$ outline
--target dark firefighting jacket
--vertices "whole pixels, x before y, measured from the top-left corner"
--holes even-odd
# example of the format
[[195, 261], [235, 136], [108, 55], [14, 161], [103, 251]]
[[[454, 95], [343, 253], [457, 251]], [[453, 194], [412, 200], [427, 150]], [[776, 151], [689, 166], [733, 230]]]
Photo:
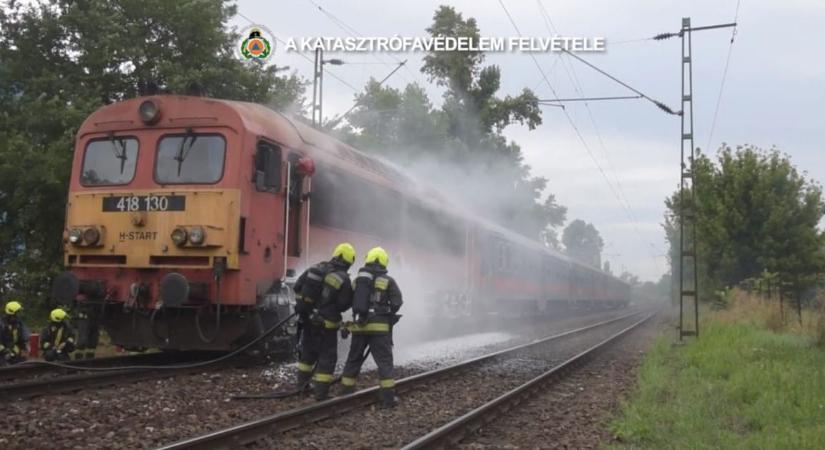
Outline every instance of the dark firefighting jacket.
[[353, 312], [356, 322], [350, 329], [353, 333], [376, 332], [389, 332], [397, 320], [397, 314], [403, 303], [402, 294], [395, 280], [387, 274], [387, 270], [379, 264], [371, 263], [360, 269], [356, 278], [353, 300]]
[[63, 322], [59, 323], [51, 323], [42, 330], [40, 337], [40, 347], [43, 352], [57, 350], [63, 345], [62, 352], [67, 353], [74, 351], [75, 347], [75, 330], [68, 323]]
[[0, 354], [10, 353], [15, 356], [20, 356], [27, 348], [29, 336], [28, 331], [23, 323], [16, 319], [0, 321]]
[[319, 263], [305, 271], [298, 279], [294, 287], [296, 295], [296, 310], [304, 320], [311, 318], [316, 321], [320, 318], [323, 322], [324, 328], [337, 329], [342, 318], [340, 314], [351, 307], [353, 294], [352, 285], [347, 270], [349, 266], [333, 258], [333, 260]]

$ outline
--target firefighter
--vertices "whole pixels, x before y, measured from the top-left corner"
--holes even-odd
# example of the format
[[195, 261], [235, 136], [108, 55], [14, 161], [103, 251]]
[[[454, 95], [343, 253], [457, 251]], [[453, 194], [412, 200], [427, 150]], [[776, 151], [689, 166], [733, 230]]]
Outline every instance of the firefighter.
[[348, 394], [355, 391], [356, 379], [364, 362], [367, 349], [369, 348], [378, 370], [380, 388], [379, 395], [382, 406], [388, 408], [396, 405], [393, 354], [392, 328], [400, 317], [397, 313], [402, 305], [402, 294], [395, 280], [387, 274], [388, 255], [382, 247], [375, 247], [368, 252], [365, 261], [365, 266], [359, 270], [355, 283], [355, 289], [352, 308], [355, 322], [348, 327], [352, 335], [351, 346], [341, 381], [343, 387], [341, 393]]
[[25, 361], [28, 344], [29, 334], [20, 317], [22, 313], [23, 308], [20, 302], [16, 301], [10, 301], [5, 304], [3, 321], [0, 324], [0, 365], [15, 364]]
[[77, 327], [78, 336], [77, 343], [77, 349], [75, 356], [75, 360], [86, 359], [91, 359], [95, 357], [95, 352], [99, 342], [100, 330], [98, 316], [98, 310], [94, 305], [84, 304], [76, 304], [75, 310], [73, 310], [73, 314], [74, 321]]
[[328, 398], [337, 359], [337, 335], [342, 318], [340, 314], [351, 307], [353, 291], [348, 272], [356, 257], [355, 249], [348, 243], [342, 243], [335, 247], [330, 260], [315, 265], [304, 272], [295, 283], [296, 301], [296, 310], [299, 314], [299, 322], [301, 329], [301, 348], [298, 366], [297, 384], [300, 389], [304, 389], [312, 378], [314, 397], [319, 401]]
[[43, 356], [46, 361], [65, 361], [70, 360], [70, 355], [75, 349], [75, 330], [67, 323], [67, 313], [62, 309], [58, 308], [51, 311], [49, 318], [49, 323], [42, 331], [40, 337], [40, 346]]

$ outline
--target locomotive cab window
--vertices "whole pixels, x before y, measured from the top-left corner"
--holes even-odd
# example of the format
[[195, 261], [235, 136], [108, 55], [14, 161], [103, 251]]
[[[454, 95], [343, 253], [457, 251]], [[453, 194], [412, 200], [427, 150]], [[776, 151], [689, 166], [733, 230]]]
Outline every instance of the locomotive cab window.
[[139, 145], [137, 139], [112, 136], [108, 138], [92, 140], [88, 143], [85, 150], [80, 179], [81, 185], [88, 186], [121, 185], [131, 182], [135, 173]]
[[273, 144], [262, 141], [258, 143], [255, 158], [255, 171], [253, 180], [258, 191], [271, 192], [279, 192], [281, 181], [281, 151], [279, 147]]
[[161, 184], [182, 184], [186, 183], [203, 184], [210, 184], [219, 181], [223, 175], [226, 146], [226, 140], [221, 135], [188, 133], [183, 135], [169, 135], [162, 137], [158, 145], [155, 172], [155, 180]]

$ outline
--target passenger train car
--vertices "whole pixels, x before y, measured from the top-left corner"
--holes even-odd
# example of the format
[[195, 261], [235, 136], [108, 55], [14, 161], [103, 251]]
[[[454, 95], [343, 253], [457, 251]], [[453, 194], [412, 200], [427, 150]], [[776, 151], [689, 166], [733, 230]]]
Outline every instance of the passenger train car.
[[[257, 104], [196, 97], [164, 95], [133, 99], [102, 107], [87, 118], [77, 133], [64, 234], [66, 272], [54, 279], [53, 294], [58, 301], [86, 303], [100, 310], [101, 323], [116, 344], [131, 348], [230, 350], [256, 337], [291, 311], [290, 278], [310, 264], [327, 258], [335, 244], [349, 240], [361, 253], [379, 244], [390, 252], [392, 274], [414, 273], [403, 280], [426, 286], [427, 300], [437, 308], [460, 308], [467, 314], [509, 311], [533, 313], [573, 303], [621, 307], [629, 302], [630, 287], [598, 269], [579, 264], [551, 250], [456, 208], [439, 194], [386, 163], [366, 155], [301, 122]], [[284, 329], [278, 339], [288, 340], [290, 329]]]

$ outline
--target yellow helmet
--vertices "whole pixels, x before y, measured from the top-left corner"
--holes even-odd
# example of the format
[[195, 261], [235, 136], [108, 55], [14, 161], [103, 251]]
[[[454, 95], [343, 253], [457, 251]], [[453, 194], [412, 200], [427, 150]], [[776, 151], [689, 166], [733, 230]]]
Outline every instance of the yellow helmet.
[[377, 262], [385, 268], [388, 266], [389, 258], [388, 254], [383, 248], [379, 247], [375, 247], [370, 249], [365, 259], [366, 264]]
[[61, 322], [67, 317], [67, 313], [62, 309], [58, 308], [53, 310], [52, 310], [50, 314], [50, 320], [53, 322]]
[[9, 301], [5, 306], [5, 314], [10, 315], [14, 315], [18, 312], [23, 309], [21, 303], [17, 301]]
[[335, 248], [332, 255], [333, 258], [338, 257], [349, 264], [351, 264], [355, 261], [356, 257], [356, 252], [353, 246], [349, 243], [344, 243], [338, 244]]

